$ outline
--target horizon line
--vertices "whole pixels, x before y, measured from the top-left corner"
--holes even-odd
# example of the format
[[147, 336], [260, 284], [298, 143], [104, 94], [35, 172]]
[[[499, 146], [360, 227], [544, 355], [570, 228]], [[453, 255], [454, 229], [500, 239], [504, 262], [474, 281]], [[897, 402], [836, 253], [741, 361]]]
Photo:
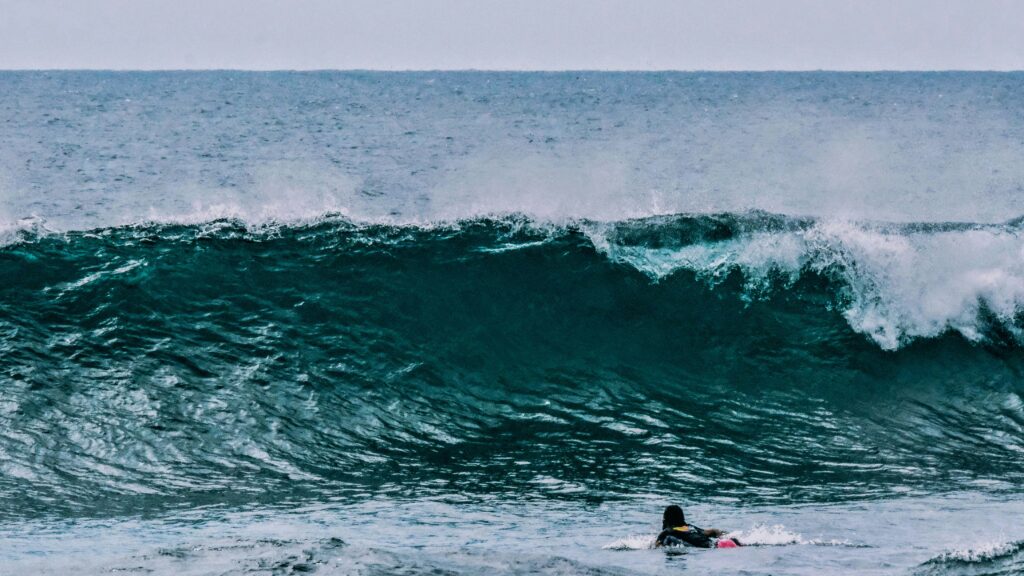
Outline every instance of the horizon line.
[[903, 74], [926, 73], [986, 73], [1009, 74], [1024, 72], [1024, 68], [1020, 69], [965, 69], [959, 68], [937, 69], [902, 69], [898, 68], [850, 69], [809, 68], [777, 69], [766, 68], [750, 69], [684, 69], [666, 68], [662, 69], [568, 68], [564, 69], [548, 68], [527, 69], [523, 68], [265, 68], [234, 68], [228, 67], [190, 68], [41, 68], [23, 67], [25, 68], [0, 68], [0, 73], [19, 72], [104, 72], [127, 73], [190, 72], [293, 73], [343, 72], [348, 73], [553, 73], [614, 73], [618, 74], [641, 73], [761, 73], [768, 74], [791, 73], [839, 73], [862, 74], [891, 73]]

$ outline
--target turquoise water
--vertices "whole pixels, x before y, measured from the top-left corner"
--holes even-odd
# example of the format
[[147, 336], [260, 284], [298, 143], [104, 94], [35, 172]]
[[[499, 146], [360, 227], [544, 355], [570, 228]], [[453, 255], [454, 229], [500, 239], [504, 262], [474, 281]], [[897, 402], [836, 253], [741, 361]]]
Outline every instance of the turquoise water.
[[[1, 73], [0, 89], [0, 562], [12, 573], [141, 571], [160, 573], [519, 574], [738, 573], [1013, 574], [1024, 565], [1020, 485], [1024, 475], [1024, 195], [1024, 111], [1018, 74], [744, 74]], [[694, 524], [732, 529], [750, 548], [670, 554], [648, 548], [667, 503], [681, 503]]]

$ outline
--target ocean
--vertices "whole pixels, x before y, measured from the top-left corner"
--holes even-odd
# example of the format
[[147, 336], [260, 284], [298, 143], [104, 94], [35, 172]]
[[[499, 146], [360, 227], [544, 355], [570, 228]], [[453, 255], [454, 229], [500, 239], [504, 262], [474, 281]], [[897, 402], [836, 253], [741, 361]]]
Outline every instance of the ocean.
[[[1024, 73], [740, 73], [216, 72], [0, 72], [0, 574], [701, 574], [1011, 575], [1024, 568]], [[726, 529], [747, 546], [732, 550], [652, 549], [667, 504], [681, 504], [693, 525]]]

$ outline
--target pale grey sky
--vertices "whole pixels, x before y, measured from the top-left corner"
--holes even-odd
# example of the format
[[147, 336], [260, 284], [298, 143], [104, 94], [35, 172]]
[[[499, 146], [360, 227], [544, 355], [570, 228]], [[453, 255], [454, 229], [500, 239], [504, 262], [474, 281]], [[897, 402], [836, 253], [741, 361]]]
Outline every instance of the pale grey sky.
[[120, 69], [236, 68], [241, 69], [668, 69], [695, 70], [833, 69], [837, 70], [1024, 69], [1024, 1], [1008, 0], [298, 0], [0, 0], [0, 69], [104, 68]]

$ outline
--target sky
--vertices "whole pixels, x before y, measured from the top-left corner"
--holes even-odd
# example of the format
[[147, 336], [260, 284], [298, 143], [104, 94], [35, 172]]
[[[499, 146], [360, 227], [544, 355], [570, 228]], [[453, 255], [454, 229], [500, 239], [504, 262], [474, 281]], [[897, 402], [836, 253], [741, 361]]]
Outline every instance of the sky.
[[668, 70], [1024, 70], [1024, 0], [320, 0], [0, 0], [0, 69], [331, 69]]

